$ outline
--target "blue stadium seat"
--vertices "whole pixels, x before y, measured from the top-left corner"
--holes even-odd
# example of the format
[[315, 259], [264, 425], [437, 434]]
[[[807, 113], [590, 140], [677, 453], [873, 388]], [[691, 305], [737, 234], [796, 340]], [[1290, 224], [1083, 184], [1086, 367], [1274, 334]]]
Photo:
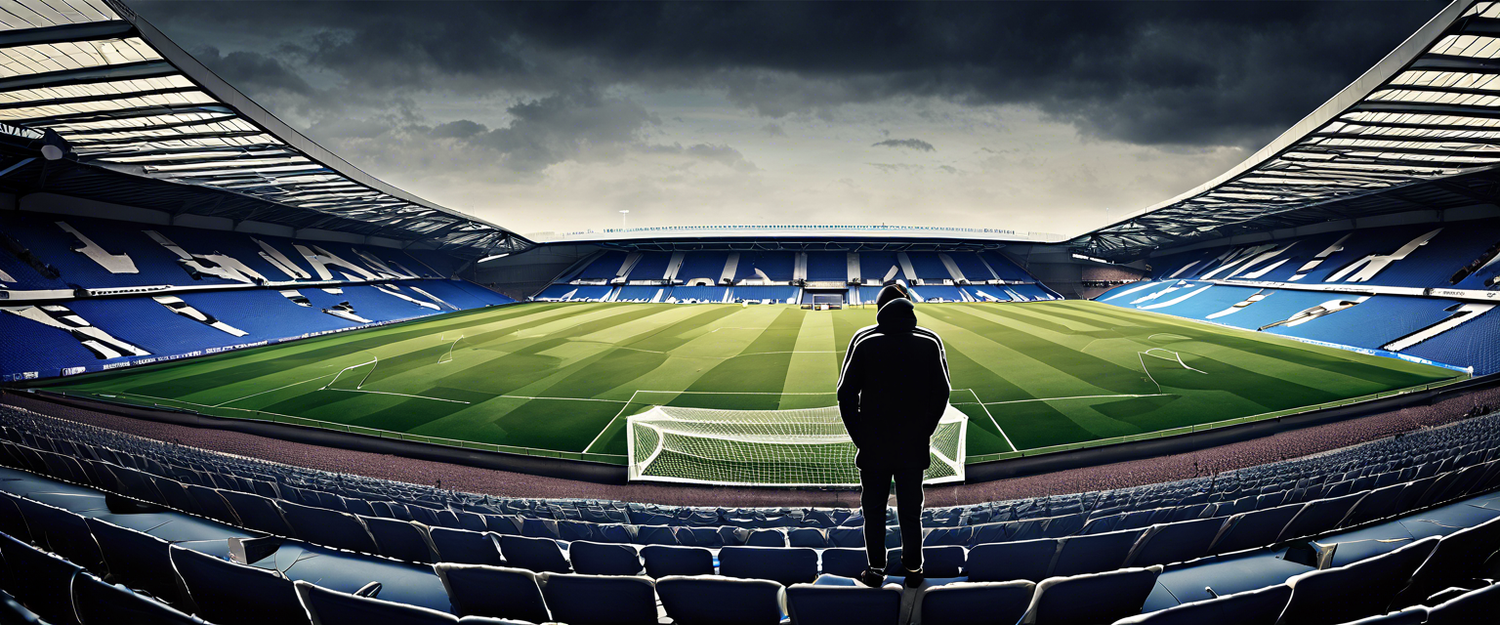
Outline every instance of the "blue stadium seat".
[[82, 573], [81, 567], [25, 544], [8, 535], [0, 534], [0, 564], [5, 572], [2, 578], [11, 583], [7, 589], [23, 605], [50, 624], [69, 624], [77, 622], [71, 598], [71, 584], [74, 577]]
[[680, 547], [657, 545], [641, 547], [641, 553], [648, 576], [659, 579], [668, 576], [691, 576], [715, 574], [715, 570], [713, 553], [706, 548], [694, 547]]
[[1031, 603], [1024, 618], [1025, 622], [1037, 625], [1084, 625], [1098, 623], [1107, 623], [1139, 613], [1162, 570], [1160, 565], [1143, 568], [1128, 568], [1107, 572], [1065, 577], [1051, 577], [1038, 583]]
[[1224, 518], [1206, 518], [1150, 526], [1133, 547], [1126, 561], [1127, 566], [1149, 566], [1155, 564], [1169, 564], [1188, 561], [1205, 555], [1224, 524]]
[[1015, 624], [1020, 620], [1029, 606], [1035, 591], [1036, 583], [1022, 580], [1006, 582], [959, 582], [925, 588], [920, 597], [920, 622], [926, 625], [967, 624]]
[[652, 582], [644, 577], [620, 576], [599, 576], [572, 574], [547, 574], [542, 592], [553, 620], [571, 625], [656, 625], [658, 621], [656, 594]]
[[84, 625], [111, 625], [141, 623], [168, 625], [204, 625], [203, 621], [194, 618], [158, 601], [136, 593], [127, 588], [106, 583], [87, 573], [79, 573], [73, 577], [71, 589], [73, 603], [78, 620]]
[[577, 573], [593, 575], [639, 575], [643, 573], [643, 568], [639, 553], [634, 546], [625, 544], [610, 544], [585, 541], [574, 541], [569, 544], [568, 558]]
[[283, 501], [278, 504], [297, 537], [327, 547], [367, 553], [376, 553], [378, 549], [368, 531], [356, 516], [347, 513], [322, 509]]
[[769, 579], [787, 586], [799, 583], [810, 583], [819, 576], [819, 559], [816, 550], [801, 548], [737, 547], [725, 547], [719, 551], [720, 574], [725, 576], [752, 579]]
[[565, 555], [554, 539], [503, 535], [500, 538], [501, 553], [507, 566], [518, 567], [538, 572], [569, 573], [572, 569]]
[[278, 573], [265, 569], [237, 564], [173, 544], [169, 550], [170, 558], [193, 614], [216, 625], [253, 625], [263, 623], [309, 623], [307, 614], [303, 609], [292, 582]]
[[459, 616], [481, 616], [514, 619], [536, 623], [552, 620], [541, 590], [539, 574], [524, 569], [475, 565], [440, 563], [433, 567], [447, 591], [453, 609]]
[[[504, 563], [501, 554], [501, 548], [497, 540], [499, 536], [491, 533], [441, 527], [429, 528], [428, 534], [437, 555], [437, 561], [467, 564], [500, 565]], [[554, 550], [557, 544], [553, 543]]]
[[1398, 592], [1405, 588], [1413, 575], [1439, 544], [1437, 537], [1428, 537], [1386, 554], [1337, 568], [1309, 572], [1291, 578], [1286, 582], [1292, 589], [1292, 595], [1279, 621], [1283, 625], [1329, 625], [1385, 613]]
[[1286, 606], [1291, 595], [1291, 587], [1283, 583], [1263, 588], [1224, 596], [1212, 599], [1187, 603], [1163, 610], [1137, 615], [1116, 621], [1115, 625], [1185, 625], [1238, 623], [1248, 625], [1274, 625]]
[[830, 581], [834, 583], [796, 584], [786, 589], [787, 606], [792, 625], [895, 625], [899, 622], [902, 594], [898, 586], [888, 585], [882, 588], [869, 588], [857, 585], [853, 580]]
[[367, 625], [374, 623], [397, 625], [449, 625], [458, 623], [457, 617], [431, 609], [326, 589], [305, 581], [294, 582], [297, 597], [314, 625]]
[[[361, 519], [374, 540], [381, 555], [411, 562], [432, 563], [436, 561], [436, 548], [428, 533], [428, 528], [420, 523], [389, 518], [375, 517], [362, 517]], [[498, 555], [498, 549], [492, 545], [491, 549]]]
[[1493, 619], [1494, 615], [1500, 611], [1500, 585], [1490, 585], [1466, 593], [1432, 607], [1429, 611], [1427, 623], [1434, 625], [1464, 625], [1483, 622]]
[[678, 625], [775, 625], [782, 620], [781, 606], [783, 587], [778, 583], [767, 580], [725, 578], [717, 576], [670, 576], [656, 579], [656, 590], [669, 617]]
[[102, 553], [109, 580], [149, 594], [168, 603], [177, 604], [180, 600], [180, 591], [176, 575], [169, 553], [170, 543], [146, 533], [119, 526], [98, 518], [88, 518], [86, 522]]
[[1057, 539], [1038, 539], [1032, 540], [978, 545], [969, 550], [967, 562], [967, 573], [970, 581], [993, 582], [1024, 580], [1040, 582], [1047, 578], [1059, 544]]

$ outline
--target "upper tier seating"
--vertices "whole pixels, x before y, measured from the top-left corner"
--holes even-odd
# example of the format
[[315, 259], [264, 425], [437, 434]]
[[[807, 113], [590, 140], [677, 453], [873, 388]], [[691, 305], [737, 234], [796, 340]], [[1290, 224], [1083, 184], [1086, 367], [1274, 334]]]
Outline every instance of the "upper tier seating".
[[[454, 623], [456, 614], [585, 623], [625, 615], [623, 622], [648, 622], [665, 615], [689, 624], [712, 609], [701, 601], [667, 600], [658, 585], [674, 574], [766, 579], [784, 590], [793, 621], [844, 622], [835, 616], [886, 614], [881, 591], [845, 587], [854, 581], [830, 575], [838, 549], [807, 545], [805, 533], [854, 536], [859, 517], [847, 510], [716, 510], [595, 502], [499, 499], [346, 475], [336, 475], [157, 442], [0, 406], [0, 463], [30, 472], [0, 469], [0, 531], [67, 558], [47, 567], [21, 543], [0, 542], [0, 559], [58, 572], [49, 579], [76, 580], [85, 571], [212, 622], [242, 622], [277, 606], [300, 607], [318, 619], [363, 615]], [[935, 616], [984, 595], [1011, 612], [1026, 601], [1026, 622], [1105, 622], [1138, 614], [1209, 609], [1211, 602], [1256, 597], [1255, 605], [1279, 602], [1283, 622], [1337, 622], [1452, 598], [1431, 589], [1477, 588], [1481, 564], [1500, 547], [1500, 497], [1483, 494], [1500, 485], [1500, 415], [1489, 415], [1311, 457], [1169, 484], [925, 511], [926, 539], [963, 537], [964, 545], [930, 550], [931, 575], [952, 573], [978, 584], [933, 592]], [[69, 592], [3, 575], [0, 584], [30, 609], [68, 617]], [[265, 510], [281, 511], [288, 534], [256, 539], [240, 506], [253, 498]], [[698, 585], [698, 589], [764, 603], [772, 586]], [[635, 538], [709, 539], [709, 548], [648, 546], [636, 553]], [[191, 579], [170, 587], [158, 552], [164, 552], [178, 573], [198, 566]], [[1335, 603], [1319, 600], [1352, 587], [1383, 589]], [[375, 531], [403, 523], [430, 547], [412, 550], [408, 534]], [[465, 588], [505, 588], [505, 602]], [[129, 597], [129, 604], [154, 611], [158, 605]], [[1287, 587], [1281, 595], [1235, 593]], [[475, 555], [493, 546], [499, 538], [499, 557]], [[616, 611], [599, 612], [605, 596]]]
[[[1117, 286], [1095, 297], [1098, 301], [1297, 338], [1404, 356], [1471, 370], [1477, 375], [1500, 372], [1500, 355], [1490, 348], [1500, 336], [1500, 315], [1488, 298], [1500, 289], [1495, 279], [1500, 270], [1500, 219], [1399, 226], [1320, 234], [1297, 239], [1188, 251], [1151, 260], [1155, 270], [1151, 280]], [[1468, 290], [1469, 298], [1455, 292], [1434, 290]]]

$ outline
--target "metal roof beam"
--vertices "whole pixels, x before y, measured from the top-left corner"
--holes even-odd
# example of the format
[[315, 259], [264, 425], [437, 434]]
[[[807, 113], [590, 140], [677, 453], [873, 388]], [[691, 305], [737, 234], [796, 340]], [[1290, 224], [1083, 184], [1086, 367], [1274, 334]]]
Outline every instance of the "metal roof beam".
[[7, 123], [26, 126], [36, 125], [43, 126], [58, 124], [79, 123], [148, 117], [203, 113], [236, 115], [235, 111], [221, 104], [197, 104], [150, 106], [108, 110], [80, 112], [50, 116], [5, 120]]
[[124, 38], [134, 33], [136, 29], [130, 22], [122, 20], [86, 22], [34, 28], [16, 29], [0, 32], [0, 48], [18, 47], [86, 41], [93, 41]]
[[196, 92], [201, 92], [200, 88], [196, 86], [181, 87], [145, 90], [114, 93], [104, 93], [81, 96], [35, 100], [20, 100], [8, 102], [0, 101], [0, 110], [27, 108], [123, 100], [135, 98]]
[[180, 72], [168, 62], [158, 60], [109, 65], [14, 76], [0, 79], [0, 92], [24, 89], [56, 87], [135, 79], [156, 78], [178, 75]]

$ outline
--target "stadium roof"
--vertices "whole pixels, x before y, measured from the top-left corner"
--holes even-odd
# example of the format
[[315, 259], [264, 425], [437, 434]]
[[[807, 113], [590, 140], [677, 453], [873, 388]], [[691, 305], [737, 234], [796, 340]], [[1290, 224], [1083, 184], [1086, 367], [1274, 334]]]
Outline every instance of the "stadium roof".
[[[372, 177], [289, 127], [219, 78], [117, 0], [11, 0], [0, 3], [0, 121], [13, 127], [6, 134], [39, 142], [46, 131], [55, 131], [71, 149], [68, 161], [213, 192], [214, 200], [189, 201], [192, 190], [164, 188], [161, 184], [130, 184], [130, 178], [94, 171], [61, 178], [40, 175], [46, 190], [68, 193], [70, 180], [85, 188], [109, 181], [113, 203], [150, 206], [171, 199], [175, 212], [281, 224], [299, 228], [337, 230], [407, 241], [470, 256], [519, 251], [533, 243], [500, 227], [423, 200]], [[0, 176], [25, 174], [22, 165], [6, 163]], [[14, 186], [16, 181], [0, 179], [0, 184]]]
[[1245, 162], [1198, 188], [1069, 242], [1088, 255], [1114, 259], [1140, 258], [1155, 249], [1228, 236], [1381, 213], [1495, 203], [1500, 159], [1500, 2], [1456, 0], [1362, 76]]

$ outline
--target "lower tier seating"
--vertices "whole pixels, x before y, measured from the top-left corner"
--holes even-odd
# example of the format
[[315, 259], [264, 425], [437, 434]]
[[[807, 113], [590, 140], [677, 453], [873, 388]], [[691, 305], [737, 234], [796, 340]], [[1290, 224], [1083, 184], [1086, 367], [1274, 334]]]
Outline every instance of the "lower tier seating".
[[[861, 563], [855, 547], [799, 547], [788, 543], [801, 528], [727, 529], [746, 544], [705, 547], [528, 536], [524, 530], [554, 522], [337, 495], [276, 480], [272, 463], [261, 463], [263, 481], [211, 468], [194, 474], [212, 486], [165, 477], [173, 468], [149, 456], [124, 450], [140, 439], [6, 408], [0, 439], [0, 487], [0, 531], [17, 540], [0, 542], [0, 587], [51, 622], [90, 622], [78, 597], [104, 595], [172, 622], [257, 622], [301, 612], [321, 623], [377, 618], [408, 622], [456, 622], [461, 617], [505, 618], [531, 622], [724, 622], [724, 605], [745, 605], [744, 622], [946, 622], [978, 604], [1037, 623], [1099, 622], [1210, 613], [1231, 600], [1278, 616], [1249, 622], [1336, 623], [1392, 612], [1429, 616], [1482, 602], [1489, 557], [1500, 545], [1500, 496], [1487, 494], [1500, 480], [1491, 432], [1500, 416], [1491, 415], [1304, 460], [1302, 480], [1327, 471], [1319, 496], [1287, 504], [1294, 496], [1266, 491], [1269, 507], [1232, 499], [1224, 517], [1205, 515], [1207, 504], [1178, 505], [1140, 516], [1156, 521], [1142, 528], [1120, 528], [1130, 515], [1105, 514], [1084, 521], [1057, 515], [1027, 526], [1066, 534], [1058, 539], [991, 531], [971, 544], [928, 547], [929, 582], [918, 591], [856, 587], [848, 576]], [[1399, 441], [1406, 457], [1444, 460], [1353, 477], [1339, 469], [1343, 454], [1380, 458], [1378, 444]], [[596, 523], [617, 530], [616, 538], [638, 537], [651, 526]], [[14, 563], [51, 574], [19, 582]], [[1449, 453], [1431, 446], [1451, 437], [1471, 440]]]

